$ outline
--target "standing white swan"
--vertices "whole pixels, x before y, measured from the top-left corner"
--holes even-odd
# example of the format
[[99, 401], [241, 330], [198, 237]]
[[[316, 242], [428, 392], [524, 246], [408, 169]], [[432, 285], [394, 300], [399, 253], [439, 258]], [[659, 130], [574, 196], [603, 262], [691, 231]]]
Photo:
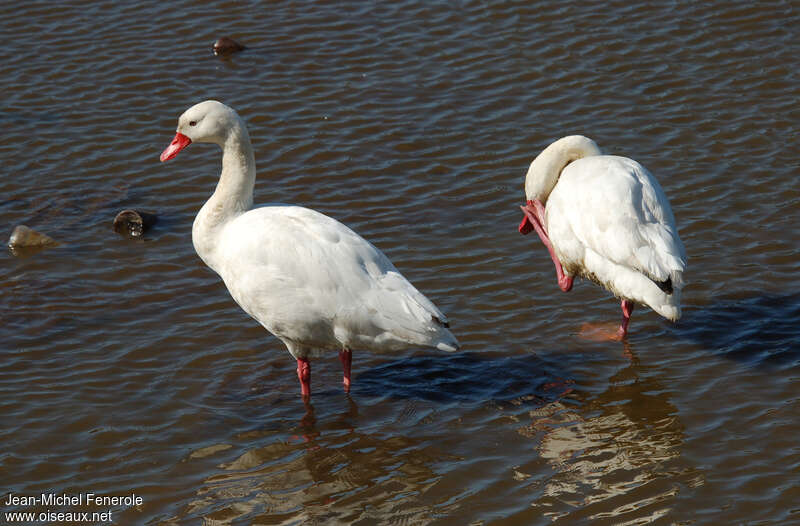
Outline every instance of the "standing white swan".
[[456, 351], [460, 346], [448, 327], [446, 317], [399, 273], [383, 253], [343, 224], [318, 212], [297, 206], [274, 205], [252, 208], [255, 176], [255, 160], [245, 123], [234, 110], [217, 101], [205, 101], [188, 109], [179, 117], [176, 136], [160, 157], [162, 162], [171, 159], [192, 142], [217, 143], [223, 150], [222, 171], [215, 191], [199, 212], [193, 224], [192, 239], [196, 252], [207, 265], [221, 276], [231, 295], [240, 307], [284, 343], [298, 364], [297, 370], [304, 400], [310, 396], [310, 358], [326, 351], [339, 351], [344, 373], [344, 389], [350, 391], [351, 349], [394, 351], [413, 346], [433, 347], [446, 351]]
[[685, 249], [680, 239], [669, 203], [659, 184], [645, 168], [635, 161], [627, 158], [602, 154], [595, 142], [583, 136], [567, 136], [552, 143], [533, 160], [527, 173], [525, 185], [527, 204], [521, 207], [525, 215], [519, 227], [521, 233], [526, 234], [535, 229], [548, 250], [555, 265], [559, 286], [565, 293], [571, 289], [574, 276], [583, 276], [601, 285], [621, 299], [623, 318], [615, 337], [620, 339], [626, 336], [634, 302], [646, 304], [665, 318], [675, 321], [681, 316], [680, 298], [686, 261]]

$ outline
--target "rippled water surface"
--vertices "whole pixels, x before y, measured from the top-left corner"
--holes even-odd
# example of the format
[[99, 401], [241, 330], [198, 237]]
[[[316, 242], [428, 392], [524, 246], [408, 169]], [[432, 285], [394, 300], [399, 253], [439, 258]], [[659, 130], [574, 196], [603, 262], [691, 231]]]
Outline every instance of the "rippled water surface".
[[[21, 223], [54, 237], [61, 245], [32, 253], [0, 253], [0, 511], [97, 511], [91, 506], [6, 505], [7, 496], [52, 493], [142, 496], [141, 505], [107, 505], [116, 524], [503, 524], [800, 524], [800, 147], [800, 10], [795, 2], [449, 2], [402, 0], [395, 2], [142, 2], [4, 3], [2, 7], [0, 229], [5, 237]], [[413, 283], [447, 313], [464, 349], [454, 355], [419, 349], [391, 355], [354, 352], [354, 389], [344, 395], [336, 356], [315, 361], [313, 404], [304, 407], [290, 354], [232, 301], [220, 280], [200, 262], [191, 245], [191, 221], [215, 185], [221, 157], [216, 146], [193, 145], [168, 165], [157, 161], [184, 109], [208, 97], [225, 101], [247, 120], [258, 165], [256, 201], [301, 203], [341, 220], [380, 247]], [[683, 318], [674, 326], [643, 306], [636, 310], [626, 343], [588, 342], [579, 336], [583, 323], [618, 322], [619, 304], [611, 295], [586, 281], [560, 293], [548, 254], [535, 238], [518, 235], [524, 175], [532, 158], [554, 139], [575, 132], [591, 136], [607, 152], [636, 158], [659, 179], [672, 204], [689, 259]], [[160, 222], [140, 241], [125, 239], [111, 231], [113, 216], [125, 207], [155, 212]], [[241, 40], [249, 49], [226, 60], [211, 54], [211, 43], [224, 34]]]

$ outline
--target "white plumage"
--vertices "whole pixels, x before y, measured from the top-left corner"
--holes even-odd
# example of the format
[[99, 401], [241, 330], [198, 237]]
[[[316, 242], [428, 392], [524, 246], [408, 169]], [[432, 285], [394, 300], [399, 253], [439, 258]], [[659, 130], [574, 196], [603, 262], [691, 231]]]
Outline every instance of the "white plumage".
[[[602, 154], [594, 141], [582, 136], [569, 136], [552, 143], [531, 164], [526, 177], [526, 196], [529, 204], [522, 209], [526, 214], [519, 231], [525, 233], [538, 226], [543, 230], [545, 244], [551, 243], [551, 251], [558, 274], [560, 262], [564, 274], [559, 281], [563, 290], [570, 290], [573, 276], [582, 276], [598, 283], [623, 300], [645, 304], [666, 318], [675, 321], [681, 316], [680, 298], [686, 261], [685, 249], [678, 235], [673, 214], [666, 196], [655, 178], [637, 162], [627, 158]], [[629, 314], [624, 316], [619, 336], [625, 336]]]
[[239, 306], [283, 342], [298, 361], [298, 370], [304, 395], [310, 395], [308, 358], [326, 351], [339, 351], [345, 371], [345, 387], [349, 388], [350, 349], [393, 351], [413, 346], [432, 347], [447, 351], [458, 350], [458, 342], [447, 328], [447, 319], [433, 304], [402, 276], [382, 252], [343, 224], [318, 212], [298, 206], [274, 205], [252, 208], [252, 197], [255, 178], [255, 161], [245, 124], [234, 110], [216, 101], [206, 101], [191, 107], [180, 117], [175, 140], [162, 154], [162, 161], [170, 159], [191, 142], [212, 142], [223, 148], [222, 172], [215, 192], [198, 213], [193, 225], [192, 238], [196, 251], [206, 264], [221, 276], [230, 293]]
[[[313, 356], [322, 350], [361, 349], [392, 351], [414, 345], [435, 347], [453, 352], [457, 345], [448, 331], [435, 321], [445, 322], [446, 318], [433, 304], [405, 279], [379, 250], [338, 221], [312, 210], [296, 206], [273, 205], [254, 209], [231, 220], [218, 237], [218, 250], [226, 257], [206, 260], [209, 266], [220, 274], [234, 299], [244, 310], [285, 343], [294, 357]], [[195, 235], [202, 235], [202, 223], [194, 229]]]

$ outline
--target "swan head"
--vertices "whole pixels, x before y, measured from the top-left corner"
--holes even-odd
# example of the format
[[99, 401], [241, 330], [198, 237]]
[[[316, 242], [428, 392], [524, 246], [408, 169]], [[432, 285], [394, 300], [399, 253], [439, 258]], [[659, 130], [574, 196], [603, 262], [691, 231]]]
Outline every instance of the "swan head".
[[584, 157], [603, 154], [593, 140], [581, 135], [574, 135], [561, 138], [547, 146], [532, 162], [526, 175], [525, 186], [526, 199], [529, 201], [538, 199], [542, 204], [546, 204], [546, 200], [555, 186], [564, 168], [571, 162]]
[[208, 100], [190, 107], [179, 118], [175, 137], [168, 147], [162, 153], [159, 159], [163, 162], [172, 159], [184, 148], [193, 142], [200, 142], [213, 143], [223, 146], [228, 139], [231, 133], [246, 131], [243, 121], [233, 109], [220, 102], [213, 100]]

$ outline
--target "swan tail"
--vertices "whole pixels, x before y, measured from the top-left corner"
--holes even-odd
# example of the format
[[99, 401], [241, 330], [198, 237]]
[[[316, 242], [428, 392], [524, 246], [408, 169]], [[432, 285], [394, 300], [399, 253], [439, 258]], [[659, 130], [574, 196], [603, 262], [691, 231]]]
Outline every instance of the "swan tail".
[[644, 302], [659, 314], [670, 321], [675, 322], [681, 317], [681, 295], [683, 284], [682, 272], [677, 271], [673, 271], [667, 279], [669, 286], [669, 290], [665, 290], [664, 282], [657, 283], [653, 282], [654, 287], [649, 289]]
[[449, 352], [455, 352], [460, 350], [460, 344], [451, 331], [443, 327], [438, 332], [437, 337], [439, 341], [434, 346], [439, 350]]

